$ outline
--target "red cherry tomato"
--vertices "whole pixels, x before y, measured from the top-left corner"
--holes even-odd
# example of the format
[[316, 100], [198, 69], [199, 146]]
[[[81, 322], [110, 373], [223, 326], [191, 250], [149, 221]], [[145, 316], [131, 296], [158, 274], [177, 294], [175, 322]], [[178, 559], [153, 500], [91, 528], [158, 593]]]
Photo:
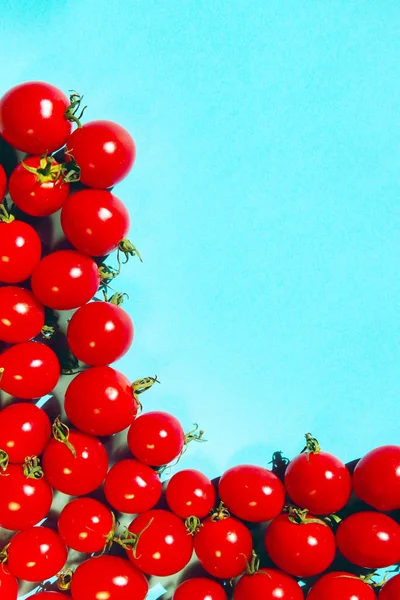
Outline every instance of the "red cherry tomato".
[[54, 591], [49, 591], [51, 592], [41, 592], [37, 593], [32, 596], [29, 597], [29, 600], [66, 600], [67, 596], [63, 593]]
[[76, 455], [64, 444], [52, 438], [43, 455], [42, 465], [47, 480], [53, 488], [65, 494], [73, 496], [79, 496], [87, 494], [98, 488], [104, 480], [108, 469], [108, 456], [103, 444], [96, 438], [78, 431], [70, 430], [68, 440], [75, 451]]
[[185, 435], [182, 427], [180, 423], [174, 416], [164, 412], [158, 411], [146, 412], [135, 420], [130, 427], [128, 434], [128, 445], [132, 453], [137, 459], [146, 464], [153, 466], [162, 466], [171, 462], [177, 458], [183, 449], [185, 440]]
[[102, 256], [110, 253], [116, 249], [120, 241], [125, 238], [129, 230], [130, 222], [128, 210], [118, 197], [106, 190], [98, 190], [88, 189], [77, 192], [70, 196], [64, 205], [61, 215], [61, 223], [65, 236], [78, 251], [91, 256]]
[[[290, 574], [299, 577], [309, 577], [320, 574], [330, 566], [334, 559], [336, 550], [335, 537], [330, 527], [322, 523], [316, 523], [309, 521], [300, 524], [292, 522], [288, 514], [282, 514], [274, 519], [270, 524], [265, 534], [265, 544], [268, 554], [277, 567]], [[308, 515], [308, 519], [313, 519], [312, 515]]]
[[124, 309], [109, 302], [91, 302], [78, 309], [72, 317], [68, 326], [67, 337], [69, 346], [73, 354], [84, 363], [91, 366], [100, 366], [107, 365], [116, 361], [126, 354], [132, 344], [134, 332], [132, 320]]
[[141, 534], [138, 541], [135, 554], [131, 549], [127, 550], [128, 557], [136, 567], [148, 575], [159, 576], [170, 576], [182, 570], [190, 561], [193, 551], [193, 539], [187, 532], [183, 521], [174, 514], [164, 510], [150, 510], [140, 515], [133, 520], [129, 527], [130, 532], [137, 535]]
[[[379, 600], [398, 600], [400, 597], [400, 574], [393, 577], [383, 586], [379, 595]], [[0, 588], [1, 590], [1, 585]]]
[[45, 321], [44, 308], [30, 291], [20, 287], [14, 286], [6, 286], [0, 289], [0, 304], [1, 308], [0, 329], [0, 340], [9, 343], [15, 343], [28, 341], [40, 333]]
[[71, 131], [71, 123], [67, 120], [65, 113], [70, 103], [64, 93], [52, 85], [42, 82], [28, 82], [17, 85], [4, 94], [0, 101], [0, 133], [7, 142], [16, 148], [30, 154], [39, 154], [50, 153], [62, 147], [65, 143]]
[[110, 367], [94, 367], [80, 373], [70, 382], [65, 395], [65, 409], [68, 417], [75, 426], [85, 432], [101, 436], [111, 435], [121, 431], [131, 424], [137, 413], [137, 405], [130, 381], [121, 373]]
[[11, 222], [0, 222], [0, 281], [12, 284], [21, 282], [30, 277], [34, 269], [40, 260], [41, 254], [41, 243], [38, 235], [34, 229], [26, 223], [15, 220]]
[[72, 600], [145, 600], [148, 590], [148, 584], [146, 579], [143, 574], [125, 559], [113, 556], [99, 556], [101, 557], [90, 558], [78, 566], [72, 579], [71, 592]]
[[2, 165], [0, 163], [0, 202], [3, 200], [6, 193], [7, 187], [7, 178], [6, 174]]
[[376, 600], [376, 595], [372, 588], [361, 580], [351, 573], [335, 571], [330, 573], [325, 574], [314, 583], [307, 596], [307, 600]]
[[100, 552], [105, 548], [109, 536], [113, 534], [114, 522], [113, 516], [110, 510], [102, 503], [92, 498], [76, 498], [63, 507], [58, 520], [58, 531], [65, 544], [77, 552], [88, 553]]
[[107, 500], [112, 507], [117, 511], [129, 514], [137, 514], [150, 510], [156, 505], [160, 498], [162, 493], [162, 485], [159, 476], [150, 467], [139, 462], [133, 459], [125, 459], [116, 463], [110, 470], [105, 479], [104, 486], [104, 492]]
[[371, 451], [362, 458], [357, 464], [353, 474], [353, 484], [355, 493], [359, 498], [379, 511], [390, 511], [400, 509], [400, 446], [392, 445], [378, 447]]
[[67, 140], [67, 160], [71, 155], [81, 170], [80, 181], [91, 188], [105, 189], [115, 185], [127, 176], [133, 165], [135, 157], [135, 144], [129, 133], [121, 126], [113, 122], [101, 120], [89, 122], [73, 132]]
[[98, 289], [100, 282], [98, 267], [94, 261], [88, 257], [77, 252], [69, 250], [62, 250], [53, 253], [43, 258], [33, 271], [31, 282], [33, 292], [44, 305], [57, 310], [68, 310], [77, 308], [92, 299]]
[[233, 600], [271, 600], [304, 600], [304, 595], [302, 590], [295, 580], [284, 572], [275, 569], [263, 568], [253, 574], [243, 575], [239, 580], [235, 586]]
[[54, 389], [58, 382], [60, 375], [60, 365], [56, 354], [47, 346], [38, 342], [24, 342], [10, 347], [0, 355], [0, 368], [4, 369], [0, 382], [0, 389], [15, 397], [23, 399], [34, 399], [39, 398], [48, 394]]
[[12, 538], [8, 548], [8, 566], [13, 575], [19, 579], [32, 582], [39, 582], [52, 577], [58, 573], [64, 566], [67, 559], [67, 548], [57, 533], [46, 527], [33, 527], [19, 532]]
[[0, 570], [0, 596], [2, 600], [17, 600], [18, 596], [18, 584], [16, 578], [10, 572], [6, 565], [2, 564], [2, 568]]
[[172, 596], [172, 600], [228, 600], [227, 595], [222, 587], [216, 582], [207, 578], [199, 577], [197, 578], [193, 578], [186, 581], [179, 585]]
[[337, 546], [344, 557], [351, 562], [359, 566], [374, 569], [387, 567], [400, 562], [400, 525], [393, 519], [383, 514], [370, 511], [363, 511], [349, 516], [341, 522], [336, 533]]
[[166, 494], [166, 498], [169, 508], [180, 517], [184, 519], [194, 516], [200, 519], [208, 515], [215, 506], [216, 498], [216, 492], [212, 483], [205, 475], [196, 470], [189, 469], [178, 472], [172, 476], [167, 485]]
[[24, 403], [11, 404], [0, 411], [0, 449], [6, 452], [11, 463], [24, 463], [27, 456], [39, 456], [44, 450], [51, 436], [51, 426], [49, 418], [44, 410], [33, 404], [24, 402]]
[[239, 518], [252, 522], [261, 522], [270, 520], [280, 514], [284, 505], [286, 495], [284, 487], [280, 480], [270, 471], [262, 467], [247, 465], [240, 465], [228, 469], [222, 476], [219, 482], [219, 496], [230, 511]]

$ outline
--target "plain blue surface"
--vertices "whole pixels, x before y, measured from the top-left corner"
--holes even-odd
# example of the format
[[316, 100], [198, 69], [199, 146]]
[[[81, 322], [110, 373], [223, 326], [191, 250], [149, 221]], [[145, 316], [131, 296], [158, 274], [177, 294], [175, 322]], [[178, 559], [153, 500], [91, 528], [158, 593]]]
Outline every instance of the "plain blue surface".
[[89, 106], [85, 119], [107, 118], [120, 122], [132, 132], [138, 146], [137, 162], [129, 178], [114, 190], [132, 209], [132, 239], [142, 251], [145, 263], [132, 262], [118, 284], [131, 296], [127, 306], [136, 324], [136, 338], [130, 354], [118, 366], [133, 378], [157, 374], [163, 383], [143, 397], [146, 409], [163, 409], [175, 413], [189, 429], [195, 420], [205, 429], [208, 443], [191, 447], [181, 465], [202, 468], [212, 477], [239, 461], [267, 464], [274, 450], [282, 450], [289, 458], [303, 447], [303, 435], [310, 430], [327, 450], [349, 460], [382, 443], [399, 443], [400, 326], [400, 75], [398, 27], [400, 8], [397, 2], [298, 1], [238, 2], [234, 0], [110, 2], [104, 0], [53, 2], [3, 0], [1, 10], [1, 92], [20, 81], [40, 79], [83, 93]]

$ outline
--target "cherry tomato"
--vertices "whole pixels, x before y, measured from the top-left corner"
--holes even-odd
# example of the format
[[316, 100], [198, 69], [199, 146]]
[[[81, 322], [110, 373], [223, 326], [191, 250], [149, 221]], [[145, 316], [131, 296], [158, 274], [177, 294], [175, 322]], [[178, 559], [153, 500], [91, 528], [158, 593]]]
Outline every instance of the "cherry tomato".
[[71, 131], [71, 123], [67, 120], [65, 113], [71, 103], [62, 91], [52, 85], [42, 82], [26, 82], [12, 88], [0, 99], [0, 133], [7, 142], [19, 150], [32, 154], [39, 154], [50, 153], [62, 147], [65, 143]]
[[0, 355], [0, 368], [4, 369], [0, 382], [0, 389], [15, 397], [23, 399], [34, 399], [39, 398], [51, 392], [57, 384], [60, 376], [60, 365], [56, 354], [47, 346], [38, 342], [24, 342], [10, 347]]
[[28, 341], [40, 333], [45, 321], [44, 308], [30, 291], [24, 289], [16, 286], [6, 286], [0, 289], [0, 304], [1, 308], [0, 329], [0, 340], [9, 343], [15, 343]]
[[164, 412], [158, 411], [146, 412], [135, 420], [130, 427], [128, 434], [128, 445], [132, 453], [137, 459], [146, 464], [153, 466], [162, 466], [171, 462], [177, 458], [183, 449], [185, 440], [185, 435], [182, 427], [180, 423], [174, 416]]
[[55, 591], [51, 591], [47, 592], [41, 592], [34, 594], [35, 595], [29, 597], [29, 600], [65, 600], [69, 597], [63, 593]]
[[0, 596], [2, 600], [17, 600], [18, 596], [18, 584], [16, 579], [12, 573], [9, 570], [6, 565], [2, 564], [0, 571]]
[[383, 586], [379, 595], [379, 600], [398, 600], [400, 597], [400, 574], [393, 577]]
[[376, 600], [376, 594], [370, 586], [351, 573], [335, 571], [322, 575], [313, 585], [307, 596], [307, 600]]
[[150, 510], [156, 505], [160, 498], [162, 493], [162, 485], [159, 476], [150, 467], [139, 462], [133, 459], [125, 459], [116, 463], [110, 470], [106, 477], [104, 484], [104, 492], [107, 500], [114, 509], [120, 512], [130, 514], [137, 514]]
[[246, 574], [241, 577], [235, 586], [233, 600], [271, 600], [304, 600], [304, 594], [300, 587], [294, 579], [285, 573], [275, 569], [263, 568], [253, 574]]
[[320, 574], [330, 566], [334, 559], [336, 550], [335, 537], [330, 527], [322, 522], [312, 522], [313, 517], [308, 514], [306, 522], [299, 523], [291, 522], [289, 514], [282, 514], [274, 519], [270, 524], [265, 535], [265, 544], [268, 554], [277, 567], [290, 574], [299, 577], [309, 577]]
[[75, 451], [76, 457], [67, 445], [56, 440], [52, 439], [44, 451], [42, 464], [46, 479], [52, 487], [61, 492], [73, 496], [79, 496], [87, 494], [98, 488], [104, 480], [108, 469], [108, 458], [107, 453], [103, 445], [97, 438], [78, 431], [70, 430], [68, 441]]
[[215, 505], [216, 499], [216, 493], [213, 485], [209, 479], [203, 474], [197, 470], [189, 469], [178, 472], [172, 476], [167, 485], [166, 492], [166, 498], [169, 508], [180, 517], [184, 519], [194, 516], [200, 519], [208, 515]]
[[77, 552], [88, 553], [100, 552], [105, 548], [109, 536], [113, 534], [114, 522], [113, 516], [110, 510], [102, 503], [92, 498], [77, 498], [65, 505], [59, 516], [58, 523], [58, 531], [65, 544]]
[[383, 514], [370, 511], [363, 511], [349, 516], [341, 522], [336, 533], [336, 539], [339, 550], [347, 560], [359, 566], [373, 569], [387, 567], [400, 562], [400, 525], [393, 519]]
[[72, 317], [69, 324], [67, 334], [68, 343], [73, 354], [84, 363], [91, 366], [100, 366], [107, 365], [116, 361], [126, 354], [132, 344], [134, 332], [132, 320], [125, 310], [120, 307], [109, 302], [91, 302], [78, 309]]
[[146, 579], [142, 573], [126, 560], [118, 557], [105, 555], [100, 557], [90, 558], [78, 566], [72, 579], [71, 592], [72, 600], [145, 600], [148, 590], [148, 584]]
[[127, 208], [118, 197], [106, 190], [99, 190], [87, 189], [75, 193], [69, 197], [63, 207], [61, 215], [61, 223], [65, 236], [78, 251], [91, 256], [102, 256], [110, 253], [116, 249], [120, 241], [125, 238], [129, 230], [130, 220]]
[[75, 251], [67, 250], [60, 250], [43, 258], [33, 271], [31, 282], [33, 292], [44, 305], [54, 309], [67, 310], [76, 308], [91, 300], [97, 291], [100, 283], [100, 278], [97, 265], [92, 259]]
[[21, 282], [25, 280], [30, 276], [40, 260], [41, 254], [41, 243], [38, 235], [34, 229], [29, 225], [21, 221], [3, 222], [0, 221], [0, 281], [12, 284]]
[[58, 534], [52, 530], [46, 527], [31, 527], [15, 534], [10, 543], [8, 549], [8, 566], [13, 575], [19, 579], [32, 582], [39, 582], [52, 577], [58, 573], [64, 566], [67, 559], [67, 548]]
[[137, 545], [135, 555], [131, 549], [127, 550], [128, 557], [136, 567], [148, 575], [159, 576], [170, 576], [182, 570], [190, 561], [193, 551], [193, 539], [187, 532], [183, 521], [174, 514], [164, 510], [151, 510], [141, 514], [133, 520], [129, 527], [130, 532], [137, 535], [141, 533]]
[[105, 189], [115, 185], [127, 176], [133, 165], [136, 151], [134, 141], [128, 132], [118, 124], [103, 120], [89, 122], [73, 132], [67, 140], [67, 160], [71, 155], [81, 170], [80, 181], [91, 188]]
[[379, 511], [390, 511], [400, 509], [400, 446], [390, 445], [379, 447], [371, 451], [362, 458], [357, 464], [353, 474], [353, 484], [355, 493], [359, 498]]
[[6, 193], [7, 187], [7, 178], [6, 174], [2, 165], [0, 163], [0, 202], [3, 200]]
[[280, 480], [270, 471], [262, 467], [247, 465], [240, 465], [228, 469], [222, 476], [219, 482], [219, 496], [230, 511], [241, 519], [252, 522], [261, 522], [270, 520], [280, 514], [284, 505], [286, 495], [284, 487]]
[[176, 589], [172, 597], [172, 600], [228, 600], [227, 595], [222, 587], [216, 582], [210, 579], [202, 577], [196, 577], [188, 580], [180, 584]]
[[75, 426], [85, 432], [101, 436], [111, 435], [121, 431], [131, 424], [137, 413], [137, 405], [130, 381], [121, 373], [110, 367], [94, 367], [80, 373], [70, 382], [65, 395], [65, 409], [68, 417]]
[[44, 450], [51, 436], [51, 426], [49, 418], [44, 410], [33, 404], [24, 402], [9, 405], [0, 411], [0, 449], [4, 450], [7, 454], [11, 463], [24, 463], [27, 456], [39, 456]]

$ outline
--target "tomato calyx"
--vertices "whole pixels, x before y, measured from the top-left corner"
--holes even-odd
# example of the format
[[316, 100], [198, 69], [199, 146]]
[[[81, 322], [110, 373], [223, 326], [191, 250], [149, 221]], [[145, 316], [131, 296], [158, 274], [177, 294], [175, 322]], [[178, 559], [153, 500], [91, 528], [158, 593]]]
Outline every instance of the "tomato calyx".
[[[142, 263], [143, 260], [139, 251], [127, 238], [123, 238], [118, 244], [117, 255], [118, 264], [123, 263], [121, 264], [126, 264], [130, 257], [137, 256]], [[120, 254], [124, 254], [125, 260], [120, 261]]]
[[73, 575], [73, 570], [69, 568], [66, 568], [57, 574], [58, 581], [57, 579], [57, 586], [60, 591], [69, 591], [69, 590], [71, 586]]
[[323, 520], [318, 518], [312, 517], [308, 517], [309, 510], [305, 509], [302, 509], [291, 506], [285, 507], [285, 508], [288, 513], [288, 518], [290, 522], [298, 525], [302, 525], [312, 523], [325, 525], [323, 526], [327, 527], [329, 525]]
[[56, 331], [56, 327], [52, 325], [48, 325], [46, 324], [42, 327], [41, 331], [41, 334], [44, 339], [49, 340], [54, 336]]
[[317, 439], [313, 437], [311, 433], [306, 433], [305, 436], [306, 441], [306, 445], [301, 452], [302, 453], [306, 453], [308, 458], [310, 454], [316, 454], [320, 453], [321, 449], [321, 448]]
[[52, 426], [52, 430], [53, 436], [55, 440], [66, 445], [66, 446], [71, 452], [76, 459], [76, 451], [73, 445], [69, 442], [69, 438], [70, 430], [68, 426], [61, 422], [60, 418], [58, 416], [54, 422]]
[[2, 203], [0, 203], [0, 223], [9, 223], [14, 222], [15, 218], [11, 213], [8, 207], [8, 204], [5, 199], [4, 199]]
[[2, 548], [2, 550], [0, 550], [0, 564], [4, 564], [7, 562], [8, 558], [8, 549], [10, 545], [10, 543], [7, 544], [7, 545]]
[[156, 473], [161, 476], [165, 471], [170, 472], [180, 461], [187, 450], [189, 443], [194, 441], [199, 442], [206, 442], [207, 440], [203, 439], [204, 430], [199, 430], [199, 424], [194, 424], [194, 429], [185, 434], [184, 438], [184, 442], [183, 449], [175, 460], [175, 461], [170, 464], [155, 469]]
[[132, 389], [134, 398], [137, 405], [137, 412], [141, 412], [143, 408], [142, 404], [139, 399], [138, 396], [146, 391], [152, 387], [156, 383], [162, 383], [158, 379], [157, 375], [154, 377], [148, 377], [136, 380], [132, 384]]
[[154, 518], [151, 518], [147, 525], [137, 534], [132, 533], [126, 528], [124, 532], [118, 536], [114, 537], [112, 541], [116, 543], [126, 550], [131, 550], [135, 559], [139, 558], [136, 553], [139, 540], [142, 535], [150, 526], [154, 520]]
[[42, 184], [49, 182], [55, 182], [63, 178], [63, 164], [57, 163], [53, 157], [46, 154], [40, 156], [39, 163], [39, 167], [33, 167], [26, 164], [22, 159], [21, 164], [24, 168], [26, 170], [35, 176], [38, 182]]
[[100, 278], [100, 289], [108, 288], [110, 284], [120, 273], [120, 264], [118, 269], [109, 265], [102, 263], [98, 269], [98, 271]]
[[[0, 468], [3, 473], [6, 471], [9, 463], [9, 457], [6, 451], [0, 449]], [[2, 474], [1, 472], [0, 475]]]
[[129, 295], [127, 293], [123, 292], [116, 292], [109, 298], [107, 294], [106, 290], [103, 290], [104, 301], [108, 303], [112, 304], [116, 306], [119, 306], [123, 304], [125, 297], [129, 299]]
[[36, 456], [26, 457], [24, 462], [23, 469], [24, 475], [28, 478], [38, 480], [42, 479], [44, 477], [44, 473], [40, 463], [40, 459]]
[[222, 501], [221, 501], [216, 509], [212, 511], [210, 517], [211, 521], [216, 522], [224, 520], [231, 517], [231, 515], [228, 509]]
[[198, 517], [193, 516], [189, 516], [185, 521], [185, 526], [187, 531], [189, 535], [193, 536], [200, 531], [200, 529], [203, 525]]
[[[78, 128], [82, 128], [81, 119], [87, 107], [87, 104], [81, 109], [81, 104], [83, 100], [84, 96], [80, 94], [74, 90], [70, 90], [70, 104], [67, 108], [64, 114], [65, 118], [69, 121], [75, 122]], [[78, 116], [78, 111], [80, 112]]]

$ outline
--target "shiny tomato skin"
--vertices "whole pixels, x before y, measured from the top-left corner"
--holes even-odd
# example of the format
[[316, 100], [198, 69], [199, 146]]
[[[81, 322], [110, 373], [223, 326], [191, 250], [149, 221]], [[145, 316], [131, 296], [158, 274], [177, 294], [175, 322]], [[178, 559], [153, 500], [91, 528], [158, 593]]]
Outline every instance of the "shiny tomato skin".
[[128, 528], [131, 533], [138, 534], [143, 531], [139, 539], [136, 550], [136, 558], [131, 549], [127, 551], [128, 559], [145, 574], [156, 576], [170, 576], [182, 570], [190, 561], [193, 551], [193, 539], [187, 532], [183, 521], [168, 511], [156, 509], [142, 513], [133, 520]]
[[92, 553], [102, 551], [107, 543], [107, 539], [114, 526], [114, 521], [112, 513], [106, 506], [97, 500], [85, 497], [86, 498], [76, 498], [65, 505], [58, 518], [58, 532], [66, 545], [76, 551], [83, 553]]
[[400, 574], [396, 575], [389, 580], [385, 584], [381, 589], [379, 596], [379, 600], [398, 600], [400, 597]]
[[203, 577], [198, 577], [189, 579], [179, 585], [173, 594], [172, 600], [228, 600], [228, 596], [220, 584], [210, 579]]
[[30, 340], [39, 334], [45, 322], [44, 308], [30, 291], [18, 286], [6, 286], [0, 289], [0, 304], [1, 308], [0, 331], [0, 341], [13, 344]]
[[98, 557], [90, 558], [78, 566], [72, 579], [71, 592], [72, 600], [100, 600], [103, 598], [109, 600], [145, 600], [148, 590], [148, 583], [144, 575], [129, 562], [125, 559], [113, 556], [104, 555]]
[[130, 224], [129, 212], [121, 200], [112, 193], [106, 190], [85, 189], [71, 195], [63, 206], [61, 217], [61, 224], [65, 235], [68, 240], [79, 252], [92, 256], [102, 256], [113, 252], [117, 247], [120, 241], [125, 238], [129, 230]]
[[76, 430], [70, 430], [69, 441], [76, 451], [76, 457], [65, 444], [52, 439], [46, 448], [43, 455], [42, 464], [46, 479], [54, 489], [72, 496], [79, 496], [91, 493], [103, 483], [108, 469], [108, 456], [103, 444], [96, 438]]
[[304, 600], [304, 594], [296, 580], [282, 571], [269, 568], [263, 568], [251, 575], [247, 574], [243, 575], [235, 585], [233, 600], [294, 600]]
[[313, 584], [307, 596], [307, 600], [376, 600], [376, 595], [373, 589], [368, 585], [351, 573], [339, 571], [334, 571], [323, 575]]
[[122, 308], [109, 302], [92, 302], [83, 306], [76, 311], [69, 322], [67, 333], [68, 344], [73, 354], [82, 362], [91, 366], [105, 366], [118, 360], [126, 354], [132, 343], [134, 335], [134, 329], [132, 321], [127, 312]]
[[32, 582], [39, 582], [52, 577], [58, 573], [64, 566], [67, 559], [67, 548], [58, 534], [49, 528], [40, 526], [41, 527], [32, 527], [16, 533], [11, 540], [8, 550], [8, 566], [11, 572], [19, 579]]
[[211, 481], [204, 474], [199, 471], [191, 469], [187, 469], [175, 473], [168, 482], [166, 490], [166, 499], [170, 510], [183, 519], [193, 516], [201, 519], [207, 516], [214, 507], [216, 502], [216, 491]]
[[93, 367], [82, 372], [73, 379], [66, 390], [65, 399], [65, 410], [70, 421], [79, 429], [92, 435], [105, 436], [114, 434], [121, 431], [129, 426], [135, 418], [137, 411], [137, 404], [133, 394], [132, 385], [125, 375], [106, 365], [105, 367]]
[[0, 596], [2, 600], [17, 600], [18, 596], [18, 583], [14, 575], [9, 571], [8, 567], [4, 564], [2, 564], [2, 568], [0, 570]]
[[58, 383], [60, 375], [60, 365], [57, 356], [49, 347], [42, 343], [29, 341], [11, 346], [0, 355], [0, 368], [4, 369], [0, 382], [0, 389], [15, 397], [23, 399], [35, 399], [44, 396], [52, 391]]
[[10, 223], [4, 222], [0, 222], [0, 282], [11, 284], [19, 283], [30, 277], [33, 271], [40, 261], [42, 249], [40, 239], [36, 231], [29, 224], [15, 220]]
[[7, 187], [7, 178], [6, 174], [2, 165], [0, 163], [0, 202], [3, 200], [6, 193]]
[[200, 529], [194, 536], [194, 549], [200, 563], [207, 572], [214, 577], [224, 579], [230, 579], [238, 576], [245, 571], [247, 562], [250, 563], [252, 551], [252, 537], [249, 531], [244, 524], [234, 517], [230, 517], [217, 521], [213, 521], [211, 516], [204, 520]]
[[162, 486], [160, 478], [154, 470], [134, 459], [124, 459], [114, 464], [106, 476], [104, 484], [104, 492], [107, 500], [112, 507], [119, 512], [130, 514], [137, 514], [145, 512], [151, 509], [156, 505], [160, 498], [162, 493]]
[[151, 411], [142, 415], [135, 419], [130, 427], [128, 434], [128, 445], [132, 453], [137, 459], [146, 464], [153, 466], [160, 466], [168, 464], [177, 458], [183, 449], [185, 440], [185, 435], [182, 427], [180, 423], [173, 415], [160, 411]]
[[391, 511], [400, 509], [400, 446], [394, 445], [388, 445], [376, 448], [365, 455], [358, 463], [355, 468], [353, 475], [353, 486], [355, 494], [363, 501], [379, 511]]
[[395, 520], [388, 516], [377, 512], [364, 511], [347, 516], [340, 524], [336, 533], [337, 546], [345, 558], [358, 566], [373, 569], [388, 567], [400, 561], [400, 526]]
[[22, 403], [11, 404], [0, 411], [0, 449], [4, 450], [8, 455], [10, 463], [24, 463], [27, 456], [37, 456], [41, 455], [50, 439], [51, 433], [51, 424], [49, 418], [44, 410], [32, 403], [20, 402]]
[[284, 507], [286, 495], [282, 482], [269, 470], [262, 467], [250, 465], [238, 465], [227, 470], [222, 476], [218, 484], [219, 496], [231, 513], [246, 521], [255, 522], [261, 522], [270, 520], [279, 515]]
[[78, 308], [93, 298], [99, 288], [100, 278], [97, 265], [92, 259], [75, 251], [69, 250], [61, 250], [52, 253], [41, 260], [34, 269], [31, 280], [32, 290], [35, 295], [45, 306], [58, 310], [68, 310]]
[[47, 592], [39, 592], [29, 597], [29, 600], [64, 600], [68, 599], [68, 596], [67, 596], [63, 593], [55, 591], [51, 591]]

